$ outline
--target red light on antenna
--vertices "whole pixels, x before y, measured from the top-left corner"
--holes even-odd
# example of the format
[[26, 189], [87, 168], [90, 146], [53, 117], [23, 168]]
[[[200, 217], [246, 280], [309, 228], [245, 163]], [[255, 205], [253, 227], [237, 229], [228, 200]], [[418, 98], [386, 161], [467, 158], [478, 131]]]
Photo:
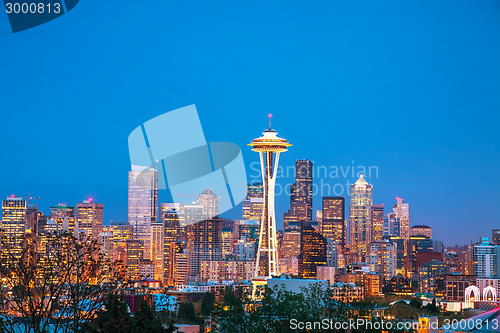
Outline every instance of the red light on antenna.
[[88, 200], [91, 204], [93, 202], [93, 198], [89, 197], [91, 198], [88, 198]]

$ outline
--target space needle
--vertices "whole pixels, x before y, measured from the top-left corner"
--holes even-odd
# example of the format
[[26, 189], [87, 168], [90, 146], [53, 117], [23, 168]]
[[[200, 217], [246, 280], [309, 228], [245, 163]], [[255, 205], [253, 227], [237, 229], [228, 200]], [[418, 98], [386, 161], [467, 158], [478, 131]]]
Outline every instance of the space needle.
[[265, 130], [262, 136], [253, 140], [253, 141], [247, 145], [252, 146], [252, 150], [259, 153], [263, 185], [264, 206], [261, 221], [259, 240], [259, 244], [256, 261], [254, 278], [252, 280], [253, 287], [252, 294], [252, 298], [256, 299], [256, 291], [258, 287], [267, 285], [267, 279], [271, 278], [279, 274], [275, 211], [275, 187], [277, 170], [280, 153], [286, 152], [288, 147], [292, 146], [287, 140], [277, 136], [277, 132], [271, 128], [271, 115], [269, 115], [269, 129]]

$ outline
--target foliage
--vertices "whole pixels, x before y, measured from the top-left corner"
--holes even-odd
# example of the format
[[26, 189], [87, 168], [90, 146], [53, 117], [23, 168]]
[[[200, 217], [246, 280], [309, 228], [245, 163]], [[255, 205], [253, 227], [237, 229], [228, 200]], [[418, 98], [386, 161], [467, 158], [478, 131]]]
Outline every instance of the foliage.
[[117, 264], [105, 259], [96, 240], [80, 239], [67, 232], [37, 235], [27, 232], [21, 237], [10, 237], [0, 229], [0, 276], [2, 283], [0, 290], [0, 314], [4, 320], [0, 324], [0, 331], [5, 332], [21, 331], [38, 333], [50, 331], [65, 332], [77, 332], [83, 323], [89, 321], [102, 306], [103, 297], [117, 290], [122, 280], [122, 276]]
[[421, 302], [420, 298], [414, 298], [410, 301], [409, 305], [417, 309], [420, 309], [422, 306], [422, 300]]
[[116, 294], [110, 294], [104, 303], [104, 309], [99, 310], [96, 315], [96, 318], [89, 324], [84, 326], [84, 331], [90, 333], [106, 332], [107, 333], [131, 333], [134, 326], [126, 302]]
[[[217, 304], [214, 314], [212, 330], [216, 332], [226, 332], [230, 333], [245, 332], [251, 333], [264, 332], [295, 332], [296, 328], [292, 329], [291, 320], [294, 319], [298, 322], [321, 322], [325, 319], [332, 322], [345, 321], [349, 319], [364, 319], [371, 311], [376, 304], [372, 302], [360, 302], [348, 304], [333, 300], [331, 290], [322, 288], [319, 284], [314, 284], [296, 293], [277, 287], [271, 289], [267, 288], [262, 299], [257, 302], [251, 301], [248, 294], [240, 291], [235, 292], [231, 289], [226, 289], [222, 301]], [[325, 329], [312, 327], [308, 332], [325, 332]], [[361, 328], [358, 332], [373, 332], [369, 330]]]
[[201, 311], [200, 311], [203, 316], [207, 316], [210, 315], [210, 314], [214, 308], [215, 299], [215, 295], [213, 293], [209, 293], [207, 292], [203, 298], [201, 302]]
[[440, 311], [436, 304], [436, 299], [433, 299], [432, 302], [423, 307], [421, 307], [429, 312], [429, 313], [434, 314], [438, 314]]
[[183, 302], [179, 304], [179, 308], [178, 313], [179, 318], [182, 318], [192, 322], [196, 321], [195, 320], [195, 311], [193, 303], [187, 302]]
[[164, 311], [158, 313], [151, 307], [149, 303], [145, 301], [141, 303], [139, 310], [132, 316], [125, 301], [119, 296], [111, 293], [104, 303], [104, 308], [98, 311], [95, 318], [88, 324], [84, 325], [83, 332], [88, 333], [139, 333], [143, 332], [156, 333], [168, 333], [177, 331], [174, 325], [174, 318], [171, 313]]
[[134, 313], [134, 320], [135, 332], [141, 332], [160, 333], [165, 332], [160, 317], [150, 305], [149, 302], [143, 301], [140, 306], [140, 310]]

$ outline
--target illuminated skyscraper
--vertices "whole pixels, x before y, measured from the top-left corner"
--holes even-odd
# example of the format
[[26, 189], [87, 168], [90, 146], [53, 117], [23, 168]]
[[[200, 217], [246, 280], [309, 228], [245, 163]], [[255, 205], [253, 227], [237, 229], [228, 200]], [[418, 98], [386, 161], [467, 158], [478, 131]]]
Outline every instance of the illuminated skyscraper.
[[248, 183], [247, 188], [247, 199], [252, 198], [262, 198], [263, 196], [263, 185], [262, 183], [254, 182], [252, 183]]
[[368, 248], [372, 238], [371, 233], [372, 226], [371, 221], [372, 191], [372, 185], [368, 184], [361, 174], [355, 184], [351, 185], [349, 219], [349, 223], [350, 237], [349, 241], [352, 260], [359, 263], [363, 262], [367, 254]]
[[140, 240], [134, 239], [126, 240], [126, 269], [128, 278], [133, 281], [141, 279], [140, 272], [140, 262], [144, 253], [143, 242]]
[[303, 221], [311, 221], [312, 219], [313, 191], [312, 193], [313, 177], [313, 165], [312, 161], [306, 160], [297, 160], [295, 164], [295, 184], [292, 184], [290, 191], [291, 195], [290, 201], [291, 205], [294, 203], [299, 203], [306, 204], [306, 219]]
[[317, 267], [326, 265], [327, 261], [327, 239], [324, 237], [306, 222], [301, 222], [300, 229], [300, 248], [301, 253], [298, 257], [299, 269], [299, 277], [306, 279], [313, 279], [317, 278]]
[[298, 257], [300, 253], [301, 249], [301, 222], [295, 222], [290, 222], [290, 223], [284, 231], [283, 236], [283, 258]]
[[209, 189], [205, 189], [198, 197], [197, 201], [197, 205], [202, 207], [202, 219], [210, 219], [219, 216], [219, 198], [213, 191]]
[[160, 215], [159, 219], [163, 221], [166, 221], [166, 216], [171, 219], [175, 214], [175, 220], [179, 222], [180, 225], [185, 225], [185, 213], [184, 204], [182, 203], [161, 203], [160, 206]]
[[260, 228], [261, 226], [260, 221], [252, 220], [244, 220], [240, 221], [237, 221], [237, 226], [236, 226], [238, 234], [238, 239], [243, 240], [245, 240], [251, 242], [257, 242], [259, 238], [260, 232]]
[[157, 220], [158, 200], [158, 175], [156, 170], [150, 167], [145, 168], [132, 166], [132, 171], [129, 172], [128, 183], [128, 223], [134, 227], [134, 239], [143, 241], [144, 249], [144, 258], [153, 261], [151, 247], [151, 224]]
[[284, 213], [284, 229], [287, 229], [290, 222], [306, 221], [310, 221], [310, 220], [307, 215], [308, 213], [308, 208], [309, 208], [307, 203], [293, 202], [290, 205], [290, 207], [289, 211]]
[[89, 239], [98, 239], [99, 234], [103, 228], [103, 204], [95, 203], [90, 199], [84, 201], [81, 203], [77, 203], [76, 208], [76, 219], [78, 227], [78, 232], [84, 232]]
[[233, 254], [233, 247], [234, 243], [233, 236], [233, 230], [230, 228], [223, 228], [222, 231], [222, 238], [221, 242], [222, 250], [222, 254], [223, 258], [229, 257], [229, 256]]
[[18, 197], [11, 196], [2, 201], [2, 222], [1, 226], [6, 236], [9, 237], [9, 245], [11, 248], [11, 253], [15, 256], [21, 256], [21, 237], [25, 232], [27, 205], [27, 201]]
[[112, 223], [113, 237], [113, 260], [117, 261], [117, 260], [121, 261], [125, 263], [126, 261], [126, 241], [133, 238], [133, 227], [126, 223]]
[[422, 235], [427, 237], [430, 239], [432, 239], [432, 228], [426, 225], [416, 225], [410, 228], [410, 236], [415, 236]]
[[384, 213], [384, 204], [373, 204], [372, 207], [371, 211], [372, 233], [372, 241], [375, 241], [382, 240], [383, 235]]
[[345, 252], [345, 250], [347, 239], [347, 228], [345, 216], [345, 197], [323, 197], [322, 202], [322, 218], [320, 226], [320, 231], [324, 237], [338, 242], [343, 252]]
[[78, 233], [78, 228], [76, 227], [75, 208], [71, 207], [66, 204], [59, 204], [56, 206], [50, 207], [50, 219], [55, 221], [57, 225], [57, 230], [64, 230], [67, 225], [67, 231], [72, 234], [75, 232], [75, 227]]
[[151, 244], [154, 267], [154, 277], [156, 280], [163, 281], [164, 269], [164, 257], [165, 227], [163, 221], [158, 221], [151, 224]]
[[[500, 229], [492, 229], [492, 242], [493, 244], [500, 245]], [[431, 232], [431, 239], [432, 237], [432, 230]], [[413, 232], [413, 228], [412, 226], [412, 230]]]
[[99, 243], [101, 247], [102, 254], [103, 254], [105, 259], [111, 261], [113, 260], [113, 234], [110, 232], [100, 232], [98, 236]]
[[410, 211], [409, 204], [404, 202], [403, 198], [397, 198], [397, 202], [394, 206], [393, 211], [399, 219], [399, 236], [405, 240], [409, 239], [410, 235]]
[[396, 275], [397, 265], [396, 259], [397, 257], [397, 253], [396, 244], [391, 242], [388, 240], [378, 240], [371, 243], [369, 247], [369, 252], [367, 258], [367, 263], [372, 273], [380, 274], [388, 282], [392, 277]]
[[242, 203], [243, 211], [243, 220], [261, 220], [263, 208], [263, 187], [262, 183], [248, 183], [247, 196]]
[[399, 218], [396, 213], [392, 212], [389, 212], [384, 218], [383, 231], [383, 235], [386, 236], [396, 237], [400, 237], [400, 222]]
[[261, 225], [257, 258], [255, 272], [255, 277], [253, 281], [254, 286], [252, 296], [255, 297], [255, 293], [257, 286], [262, 286], [267, 284], [267, 279], [279, 274], [278, 261], [278, 256], [276, 230], [275, 209], [275, 200], [274, 195], [277, 169], [279, 160], [280, 153], [285, 152], [290, 145], [286, 140], [278, 137], [276, 131], [272, 129], [270, 124], [269, 129], [265, 130], [262, 136], [252, 141], [249, 145], [253, 148], [252, 150], [258, 152], [260, 157], [261, 171], [263, 179], [264, 195], [264, 204]]
[[208, 219], [187, 226], [188, 249], [190, 254], [190, 275], [192, 276], [199, 277], [201, 272], [201, 260], [218, 260], [222, 259], [222, 241], [223, 219]]

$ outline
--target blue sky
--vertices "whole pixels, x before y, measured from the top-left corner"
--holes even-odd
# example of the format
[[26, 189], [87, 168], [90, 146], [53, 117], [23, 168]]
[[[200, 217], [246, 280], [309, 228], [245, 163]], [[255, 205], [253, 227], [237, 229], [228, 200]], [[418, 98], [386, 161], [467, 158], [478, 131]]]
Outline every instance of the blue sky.
[[[500, 133], [498, 129], [500, 100], [500, 3], [496, 1], [284, 1], [276, 2], [202, 1], [133, 1], [109, 2], [85, 0], [63, 17], [28, 31], [11, 34], [6, 15], [0, 13], [0, 87], [1, 107], [0, 138], [2, 143], [0, 195], [40, 195], [39, 205], [44, 211], [60, 202], [73, 204], [91, 196], [105, 205], [105, 221], [126, 221], [128, 154], [127, 135], [142, 122], [175, 108], [196, 104], [208, 141], [233, 141], [242, 147], [247, 166], [258, 158], [246, 145], [267, 126], [267, 113], [273, 113], [273, 127], [294, 145], [281, 159], [282, 165], [291, 165], [295, 159], [307, 158], [322, 166], [378, 166], [378, 176], [366, 179], [374, 185], [374, 202], [391, 207], [398, 195], [410, 203], [412, 224], [432, 225], [436, 237], [448, 244], [465, 243], [491, 234], [491, 228], [500, 227], [498, 210], [500, 179], [498, 173]], [[288, 197], [278, 196], [278, 221], [288, 206]], [[323, 179], [331, 185], [357, 179]], [[320, 209], [320, 197], [316, 197], [314, 209]], [[238, 218], [240, 210], [229, 214]]]

